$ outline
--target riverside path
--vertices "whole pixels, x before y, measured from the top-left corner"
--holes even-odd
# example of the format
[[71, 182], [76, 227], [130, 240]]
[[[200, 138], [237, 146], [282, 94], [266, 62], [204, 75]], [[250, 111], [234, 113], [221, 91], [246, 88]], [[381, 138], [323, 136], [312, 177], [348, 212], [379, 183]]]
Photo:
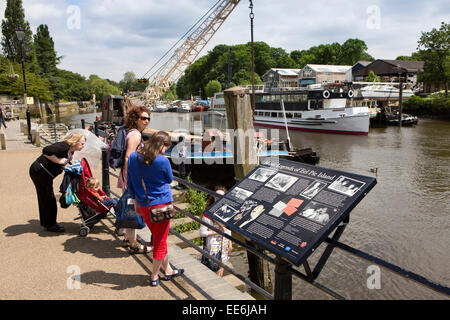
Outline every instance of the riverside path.
[[[35, 147], [27, 142], [26, 136], [20, 133], [19, 121], [9, 121], [8, 128], [3, 130], [6, 136], [6, 150], [0, 150], [0, 255], [2, 259], [0, 266], [0, 300], [19, 299], [67, 300], [80, 299], [94, 300], [99, 299], [138, 300], [212, 300], [216, 299], [237, 300], [254, 300], [251, 296], [238, 290], [228, 282], [217, 276], [188, 254], [175, 245], [169, 246], [169, 258], [174, 267], [186, 269], [184, 275], [167, 282], [162, 281], [158, 287], [150, 287], [149, 282], [152, 266], [152, 255], [130, 255], [121, 245], [121, 240], [114, 233], [113, 219], [104, 219], [94, 227], [87, 237], [83, 238], [78, 235], [80, 225], [79, 220], [73, 221], [78, 215], [77, 207], [72, 206], [67, 209], [58, 208], [58, 223], [65, 227], [66, 233], [50, 233], [40, 226], [37, 199], [35, 189], [28, 172], [30, 165], [41, 153], [41, 148]], [[63, 177], [62, 173], [54, 182], [54, 190], [56, 195]], [[101, 177], [101, 166], [91, 169], [96, 177]]]

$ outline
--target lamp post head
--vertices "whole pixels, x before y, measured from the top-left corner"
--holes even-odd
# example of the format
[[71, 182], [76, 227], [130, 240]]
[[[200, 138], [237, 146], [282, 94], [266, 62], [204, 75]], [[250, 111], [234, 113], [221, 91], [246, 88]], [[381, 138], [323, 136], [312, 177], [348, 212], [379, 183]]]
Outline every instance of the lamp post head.
[[25, 31], [20, 27], [18, 27], [15, 32], [16, 32], [16, 33], [18, 40], [22, 42], [23, 40], [25, 35]]

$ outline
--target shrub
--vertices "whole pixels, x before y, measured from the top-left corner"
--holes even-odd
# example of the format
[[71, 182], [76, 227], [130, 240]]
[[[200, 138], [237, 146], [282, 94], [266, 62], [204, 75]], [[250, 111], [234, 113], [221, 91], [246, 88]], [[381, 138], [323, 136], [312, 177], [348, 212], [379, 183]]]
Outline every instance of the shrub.
[[[188, 187], [187, 191], [187, 195], [186, 199], [189, 204], [189, 207], [185, 210], [188, 212], [194, 215], [199, 216], [202, 214], [206, 207], [207, 199], [207, 194], [195, 190], [189, 187]], [[188, 175], [187, 180], [187, 181], [192, 183], [192, 181], [190, 175]]]
[[404, 102], [404, 106], [403, 110], [405, 113], [409, 113], [416, 116], [429, 116], [434, 118], [438, 118], [450, 120], [450, 97], [443, 95], [434, 95], [423, 98], [416, 96], [414, 96]]

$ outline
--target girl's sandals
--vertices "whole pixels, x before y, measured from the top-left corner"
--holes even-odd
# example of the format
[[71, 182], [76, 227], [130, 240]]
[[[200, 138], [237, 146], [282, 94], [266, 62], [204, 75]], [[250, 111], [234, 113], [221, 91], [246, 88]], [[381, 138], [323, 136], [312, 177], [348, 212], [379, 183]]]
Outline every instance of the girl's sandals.
[[[127, 248], [131, 247], [130, 246], [130, 241], [127, 239], [123, 239], [122, 243], [122, 247]], [[138, 239], [136, 239], [137, 243], [144, 245], [146, 245], [146, 242], [142, 240]]]
[[172, 278], [179, 276], [180, 276], [184, 273], [184, 269], [174, 269], [172, 274], [170, 275], [165, 275], [165, 277], [161, 279], [163, 280], [166, 281], [172, 280]]
[[150, 283], [151, 286], [154, 287], [158, 286], [160, 282], [160, 277], [159, 274], [156, 280], [151, 280]]
[[138, 241], [137, 244], [133, 246], [130, 245], [129, 248], [130, 254], [145, 254], [149, 252], [149, 250], [146, 244], [140, 244]]

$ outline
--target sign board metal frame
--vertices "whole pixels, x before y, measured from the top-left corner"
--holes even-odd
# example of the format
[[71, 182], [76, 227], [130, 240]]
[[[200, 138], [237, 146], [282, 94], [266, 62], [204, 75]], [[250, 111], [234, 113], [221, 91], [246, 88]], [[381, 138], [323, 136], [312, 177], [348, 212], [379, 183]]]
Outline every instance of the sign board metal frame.
[[342, 234], [349, 220], [349, 214], [376, 184], [376, 178], [277, 158], [266, 158], [261, 160], [261, 164], [241, 180], [220, 199], [205, 210], [205, 214], [214, 220], [223, 224], [229, 229], [240, 234], [284, 259], [298, 266], [303, 265], [310, 279], [316, 278], [334, 248], [332, 244], [328, 245], [313, 272], [309, 266], [307, 259], [321, 243], [325, 241], [332, 231], [336, 229], [332, 239], [337, 241]]

